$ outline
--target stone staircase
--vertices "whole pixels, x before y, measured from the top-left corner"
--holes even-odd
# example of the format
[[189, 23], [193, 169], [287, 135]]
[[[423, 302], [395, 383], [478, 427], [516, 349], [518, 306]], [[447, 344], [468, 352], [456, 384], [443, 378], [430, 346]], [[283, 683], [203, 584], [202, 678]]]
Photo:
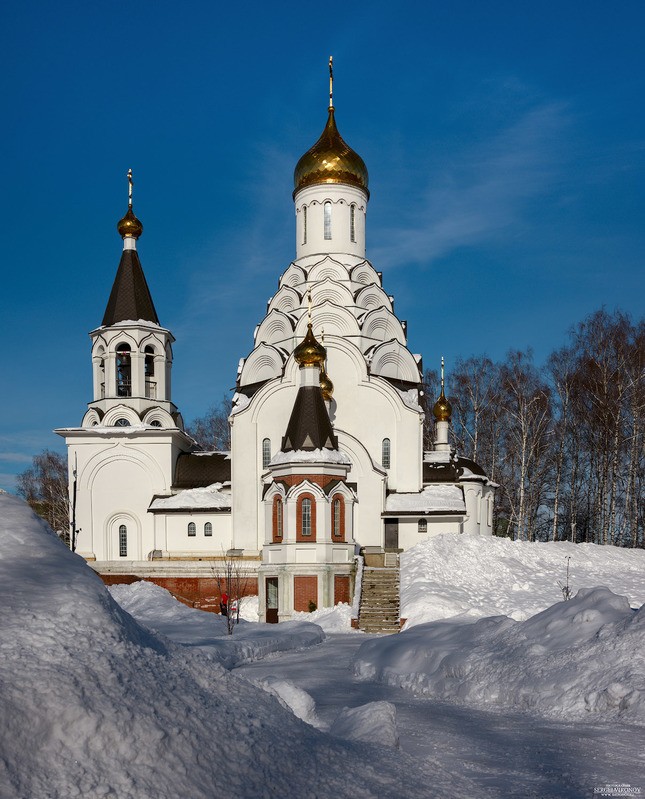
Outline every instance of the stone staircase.
[[399, 633], [400, 623], [399, 567], [391, 565], [387, 567], [371, 567], [365, 566], [363, 571], [358, 625], [359, 629], [367, 633]]

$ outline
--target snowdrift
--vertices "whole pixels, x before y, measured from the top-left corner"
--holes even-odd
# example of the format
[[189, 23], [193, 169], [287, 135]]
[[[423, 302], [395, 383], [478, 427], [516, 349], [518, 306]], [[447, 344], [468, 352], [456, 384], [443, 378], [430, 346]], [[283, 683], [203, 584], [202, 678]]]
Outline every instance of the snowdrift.
[[632, 605], [638, 607], [645, 602], [645, 551], [590, 544], [515, 542], [505, 538], [444, 534], [421, 542], [401, 555], [401, 617], [408, 620], [406, 627], [463, 614], [476, 618], [503, 614], [519, 621], [525, 620], [562, 599], [559, 583], [564, 583], [568, 557], [570, 557], [570, 583], [574, 594], [581, 589], [602, 585], [619, 594], [628, 596]]
[[620, 720], [645, 725], [645, 605], [638, 611], [631, 610], [628, 600], [603, 587], [580, 590], [572, 600], [558, 603], [522, 623], [501, 615], [475, 621], [465, 618], [421, 624], [396, 636], [365, 642], [357, 653], [354, 672], [359, 677], [405, 688], [441, 699], [455, 700], [473, 705], [493, 705], [534, 711], [542, 715], [570, 719]]
[[116, 604], [101, 582], [81, 558], [70, 552], [18, 498], [0, 493], [0, 756], [0, 782], [2, 799], [111, 797], [121, 799], [212, 799], [217, 796], [253, 797], [294, 796], [345, 797], [383, 797], [426, 795], [431, 776], [411, 759], [359, 742], [341, 742], [304, 724], [269, 694], [232, 675], [199, 650], [182, 647], [145, 629]]

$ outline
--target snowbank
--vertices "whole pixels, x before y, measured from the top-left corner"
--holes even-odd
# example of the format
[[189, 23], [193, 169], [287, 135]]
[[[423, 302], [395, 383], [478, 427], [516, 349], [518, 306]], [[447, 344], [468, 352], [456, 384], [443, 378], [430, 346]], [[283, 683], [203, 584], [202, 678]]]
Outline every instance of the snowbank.
[[355, 674], [361, 678], [398, 686], [435, 697], [478, 705], [495, 705], [535, 711], [543, 715], [573, 719], [602, 717], [645, 725], [645, 606], [637, 612], [631, 609], [627, 599], [602, 588], [581, 589], [573, 600], [560, 602], [522, 623], [501, 615], [474, 621], [465, 618], [422, 624], [396, 636], [368, 641], [360, 648], [355, 661]]
[[318, 625], [301, 621], [270, 625], [254, 623], [240, 619], [232, 636], [228, 636], [226, 621], [222, 616], [183, 605], [166, 590], [154, 584], [144, 581], [139, 581], [132, 584], [111, 586], [109, 590], [115, 600], [139, 622], [154, 632], [160, 633], [177, 643], [197, 647], [206, 652], [227, 669], [263, 658], [272, 653], [302, 649], [321, 643], [326, 636]]
[[645, 551], [589, 544], [515, 542], [505, 538], [444, 534], [422, 542], [401, 555], [401, 617], [408, 620], [406, 629], [414, 625], [463, 614], [476, 618], [502, 614], [518, 620], [527, 619], [563, 598], [558, 582], [565, 583], [567, 558], [570, 557], [570, 583], [574, 594], [581, 588], [603, 585], [620, 594], [628, 596], [633, 606], [641, 606], [645, 601]]
[[321, 608], [315, 611], [309, 612], [293, 612], [293, 620], [306, 621], [316, 624], [326, 633], [345, 633], [354, 632], [351, 627], [352, 607], [346, 603], [339, 603], [333, 607]]
[[113, 600], [98, 577], [81, 558], [71, 553], [17, 497], [0, 493], [0, 778], [2, 799], [84, 799], [88, 797], [154, 799], [210, 799], [218, 797], [312, 796], [312, 785], [319, 797], [390, 797], [422, 795], [431, 777], [425, 766], [359, 742], [341, 742], [304, 724], [269, 694], [230, 674], [201, 649], [182, 647], [143, 628]]

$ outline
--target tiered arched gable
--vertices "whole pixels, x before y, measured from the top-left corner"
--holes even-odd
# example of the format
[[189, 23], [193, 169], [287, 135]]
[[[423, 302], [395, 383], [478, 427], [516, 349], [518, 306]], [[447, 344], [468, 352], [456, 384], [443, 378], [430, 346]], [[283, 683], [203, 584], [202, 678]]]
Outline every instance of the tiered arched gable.
[[283, 274], [279, 282], [280, 289], [284, 286], [296, 287], [301, 286], [306, 283], [306, 274], [302, 268], [293, 263], [292, 263]]
[[308, 271], [308, 279], [309, 283], [313, 283], [329, 279], [333, 281], [347, 282], [349, 277], [347, 268], [340, 262], [328, 256], [323, 259], [312, 266]]
[[375, 347], [371, 354], [370, 373], [393, 380], [414, 383], [418, 383], [421, 378], [418, 366], [413, 356], [407, 348], [395, 339], [383, 343]]
[[[350, 336], [357, 336], [361, 334], [358, 323], [352, 312], [340, 306], [327, 301], [312, 309], [312, 319], [314, 331], [317, 336], [324, 327], [325, 335]], [[305, 336], [308, 318], [306, 314], [301, 317], [297, 325], [296, 332], [297, 339]]]
[[405, 345], [406, 341], [405, 334], [399, 320], [386, 307], [380, 307], [369, 312], [364, 318], [362, 324], [362, 332], [366, 347], [374, 344], [374, 340], [381, 341], [387, 341], [394, 339]]
[[275, 344], [290, 349], [293, 347], [293, 333], [295, 325], [294, 320], [286, 314], [278, 310], [272, 310], [267, 315], [257, 329], [255, 336], [255, 343]]
[[350, 277], [357, 289], [362, 285], [376, 284], [378, 286], [382, 285], [380, 279], [377, 273], [368, 261], [363, 261], [355, 266], [350, 273]]
[[283, 285], [273, 297], [268, 305], [267, 314], [273, 310], [277, 310], [284, 313], [288, 313], [300, 307], [302, 303], [301, 294], [289, 285]]
[[354, 303], [352, 294], [344, 283], [340, 283], [328, 277], [323, 280], [314, 284], [311, 288], [311, 295], [312, 303], [314, 307], [318, 306], [327, 301], [340, 306], [345, 307], [352, 306]]
[[371, 311], [376, 308], [384, 307], [392, 313], [393, 309], [392, 303], [389, 297], [381, 287], [375, 284], [371, 284], [363, 287], [356, 292], [355, 297], [355, 302], [358, 307]]
[[282, 352], [275, 346], [262, 343], [254, 349], [245, 361], [240, 374], [239, 381], [240, 386], [251, 385], [281, 376], [285, 357]]

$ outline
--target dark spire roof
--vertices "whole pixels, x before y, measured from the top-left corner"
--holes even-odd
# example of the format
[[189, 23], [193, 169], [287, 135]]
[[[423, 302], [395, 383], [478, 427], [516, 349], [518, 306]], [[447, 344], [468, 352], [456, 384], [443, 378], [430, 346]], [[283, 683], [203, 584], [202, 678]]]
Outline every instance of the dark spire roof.
[[159, 324], [157, 315], [136, 249], [124, 249], [105, 312], [102, 325], [109, 326], [125, 320], [137, 320], [141, 319]]
[[327, 449], [334, 450], [338, 449], [338, 443], [333, 431], [320, 386], [300, 386], [284, 438], [282, 442], [281, 451]]

